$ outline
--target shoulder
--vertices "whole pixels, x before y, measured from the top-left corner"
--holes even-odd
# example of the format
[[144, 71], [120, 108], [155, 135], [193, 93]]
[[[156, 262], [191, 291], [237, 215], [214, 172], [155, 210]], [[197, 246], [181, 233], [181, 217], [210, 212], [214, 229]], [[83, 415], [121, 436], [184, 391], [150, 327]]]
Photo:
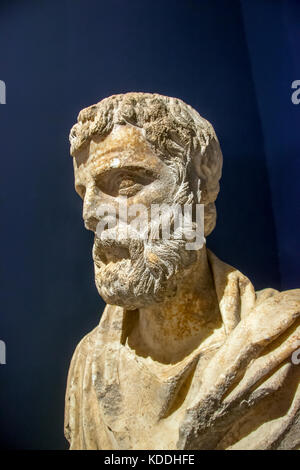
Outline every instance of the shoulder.
[[76, 347], [72, 357], [68, 373], [66, 394], [66, 398], [70, 394], [75, 385], [77, 385], [83, 375], [87, 362], [92, 356], [99, 326], [96, 326], [93, 330], [83, 337]]
[[90, 332], [83, 337], [76, 347], [72, 357], [71, 364], [72, 367], [72, 362], [76, 362], [80, 359], [86, 358], [89, 353], [93, 348], [95, 341], [98, 329], [98, 325]]
[[94, 346], [98, 328], [98, 326], [85, 336], [82, 339], [77, 346], [73, 354], [69, 369], [65, 397], [65, 437], [71, 444], [73, 436], [78, 434], [73, 430], [79, 426], [75, 423], [78, 412], [77, 408], [81, 399], [81, 391], [87, 364], [91, 361], [92, 353], [91, 355]]
[[300, 289], [295, 289], [281, 292], [270, 289], [266, 289], [257, 294], [255, 306], [246, 318], [246, 322], [257, 331], [272, 332], [271, 336], [273, 337], [286, 331], [292, 324], [295, 327], [299, 325], [300, 313]]

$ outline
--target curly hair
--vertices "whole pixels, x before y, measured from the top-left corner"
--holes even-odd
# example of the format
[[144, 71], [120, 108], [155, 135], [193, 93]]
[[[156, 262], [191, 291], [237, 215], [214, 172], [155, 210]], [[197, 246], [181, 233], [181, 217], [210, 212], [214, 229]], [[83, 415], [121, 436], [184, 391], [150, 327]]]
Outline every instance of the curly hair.
[[219, 181], [222, 169], [222, 154], [218, 140], [211, 124], [203, 118], [190, 106], [179, 99], [151, 93], [127, 93], [110, 96], [95, 104], [80, 111], [77, 122], [72, 128], [70, 133], [71, 155], [75, 156], [88, 145], [93, 136], [99, 136], [104, 139], [112, 130], [115, 125], [132, 125], [144, 130], [145, 139], [153, 146], [159, 157], [173, 165], [177, 164], [184, 165], [190, 185], [196, 193], [196, 199], [205, 205], [205, 234], [208, 235], [215, 228], [216, 216], [215, 201], [219, 191]]

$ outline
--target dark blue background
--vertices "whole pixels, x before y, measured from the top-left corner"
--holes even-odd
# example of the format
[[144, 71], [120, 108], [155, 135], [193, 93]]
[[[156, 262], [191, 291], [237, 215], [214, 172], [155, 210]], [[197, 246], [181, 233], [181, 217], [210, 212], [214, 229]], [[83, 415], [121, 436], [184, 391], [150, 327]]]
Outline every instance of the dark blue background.
[[103, 306], [94, 286], [91, 255], [92, 235], [84, 230], [81, 219], [81, 202], [73, 189], [72, 161], [69, 155], [68, 133], [80, 109], [112, 94], [129, 91], [156, 92], [181, 98], [193, 106], [214, 125], [224, 153], [224, 168], [219, 199], [217, 228], [209, 238], [208, 245], [222, 259], [237, 267], [253, 281], [257, 289], [268, 286], [283, 289], [299, 287], [299, 199], [300, 107], [291, 103], [291, 82], [300, 78], [299, 62], [300, 6], [299, 1], [131, 0], [100, 0], [14, 1], [0, 3], [0, 77], [7, 85], [7, 105], [0, 105], [1, 159], [1, 191], [2, 249], [0, 338], [7, 344], [7, 364], [0, 367], [0, 444], [2, 448], [54, 449], [67, 447], [63, 435], [63, 416], [66, 375], [73, 350], [80, 339], [98, 323]]

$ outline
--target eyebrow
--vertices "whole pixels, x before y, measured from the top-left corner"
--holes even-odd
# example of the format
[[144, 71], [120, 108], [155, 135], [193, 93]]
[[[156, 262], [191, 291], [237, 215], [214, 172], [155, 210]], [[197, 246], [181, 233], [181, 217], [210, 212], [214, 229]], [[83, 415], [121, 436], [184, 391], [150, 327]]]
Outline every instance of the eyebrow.
[[119, 147], [110, 148], [106, 150], [101, 152], [100, 150], [92, 152], [89, 156], [92, 157], [95, 155], [102, 156], [106, 155], [110, 153], [117, 152], [121, 152], [127, 149], [119, 145]]

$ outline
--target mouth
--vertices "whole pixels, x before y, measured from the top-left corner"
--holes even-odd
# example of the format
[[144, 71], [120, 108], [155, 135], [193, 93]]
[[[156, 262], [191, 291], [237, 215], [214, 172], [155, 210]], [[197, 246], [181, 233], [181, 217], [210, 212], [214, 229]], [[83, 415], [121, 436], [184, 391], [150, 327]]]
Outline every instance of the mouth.
[[121, 260], [130, 259], [130, 255], [128, 247], [118, 241], [114, 240], [107, 240], [104, 242], [100, 240], [95, 236], [94, 244], [93, 249], [93, 260], [97, 266], [101, 267], [101, 264], [107, 265], [110, 263], [117, 263], [123, 261]]

